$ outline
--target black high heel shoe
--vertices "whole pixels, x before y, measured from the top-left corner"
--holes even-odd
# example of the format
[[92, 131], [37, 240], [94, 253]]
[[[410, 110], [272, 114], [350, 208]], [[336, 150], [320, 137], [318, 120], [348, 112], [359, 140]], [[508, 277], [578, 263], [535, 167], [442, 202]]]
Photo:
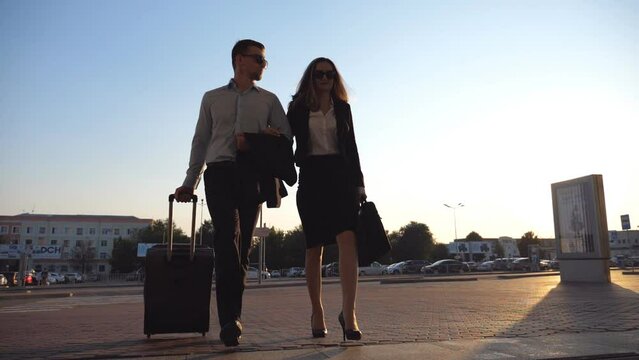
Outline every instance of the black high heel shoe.
[[313, 315], [311, 315], [311, 326], [312, 334], [313, 338], [322, 338], [326, 337], [327, 333], [327, 329], [326, 328], [320, 329], [314, 329], [313, 326]]
[[362, 335], [361, 331], [357, 330], [347, 329], [345, 327], [345, 321], [343, 316], [343, 312], [340, 312], [338, 319], [342, 328], [343, 332], [343, 339], [344, 341], [349, 340], [361, 340]]

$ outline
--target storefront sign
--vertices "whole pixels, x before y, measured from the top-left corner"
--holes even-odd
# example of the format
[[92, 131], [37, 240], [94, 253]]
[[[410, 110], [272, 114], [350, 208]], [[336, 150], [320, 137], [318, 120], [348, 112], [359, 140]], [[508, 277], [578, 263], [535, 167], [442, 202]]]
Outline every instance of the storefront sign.
[[33, 259], [61, 259], [62, 255], [62, 246], [52, 245], [34, 245], [32, 248], [32, 255], [31, 255]]

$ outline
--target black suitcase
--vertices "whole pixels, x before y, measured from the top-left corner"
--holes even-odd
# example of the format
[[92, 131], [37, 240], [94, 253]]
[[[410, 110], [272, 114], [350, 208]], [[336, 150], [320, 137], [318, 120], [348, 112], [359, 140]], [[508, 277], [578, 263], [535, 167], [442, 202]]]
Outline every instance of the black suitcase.
[[170, 195], [169, 199], [168, 244], [154, 246], [147, 251], [146, 260], [144, 288], [144, 333], [149, 337], [153, 334], [198, 332], [204, 336], [209, 331], [210, 303], [214, 257], [213, 249], [195, 245], [195, 220], [197, 200], [197, 195], [192, 196], [193, 208], [191, 238], [190, 244], [173, 244], [173, 207], [174, 195]]

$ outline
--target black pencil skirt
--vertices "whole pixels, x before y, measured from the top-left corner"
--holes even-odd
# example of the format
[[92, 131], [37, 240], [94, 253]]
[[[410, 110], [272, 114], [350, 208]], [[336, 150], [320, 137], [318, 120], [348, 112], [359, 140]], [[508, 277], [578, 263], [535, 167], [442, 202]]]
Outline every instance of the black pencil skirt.
[[358, 208], [355, 187], [349, 177], [346, 163], [341, 155], [328, 155], [324, 156], [309, 156], [300, 169], [299, 180], [299, 185], [297, 193], [297, 206], [306, 240], [307, 249], [336, 243], [337, 234], [349, 230], [355, 230]]

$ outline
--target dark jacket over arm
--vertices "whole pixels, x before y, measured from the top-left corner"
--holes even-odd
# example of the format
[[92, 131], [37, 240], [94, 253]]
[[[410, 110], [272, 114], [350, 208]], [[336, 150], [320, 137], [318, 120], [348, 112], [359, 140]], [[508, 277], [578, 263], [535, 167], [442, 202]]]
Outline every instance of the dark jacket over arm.
[[292, 148], [292, 142], [284, 136], [275, 136], [264, 134], [245, 133], [245, 137], [250, 149], [246, 157], [251, 160], [253, 168], [258, 175], [259, 191], [259, 202], [266, 201], [269, 208], [280, 206], [280, 200], [288, 194], [282, 182], [283, 179], [289, 186], [293, 186], [297, 180], [297, 174], [295, 169]]
[[[351, 178], [355, 186], [364, 187], [364, 182], [357, 146], [355, 139], [351, 109], [349, 104], [343, 101], [338, 100], [334, 100], [334, 109], [336, 117], [336, 123], [338, 139], [338, 145], [340, 154], [347, 163], [351, 172]], [[305, 159], [308, 157], [310, 136], [309, 133], [309, 115], [310, 111], [306, 105], [300, 103], [294, 104], [292, 101], [289, 105], [287, 116], [296, 142], [296, 147], [294, 156], [297, 167], [303, 167]]]

